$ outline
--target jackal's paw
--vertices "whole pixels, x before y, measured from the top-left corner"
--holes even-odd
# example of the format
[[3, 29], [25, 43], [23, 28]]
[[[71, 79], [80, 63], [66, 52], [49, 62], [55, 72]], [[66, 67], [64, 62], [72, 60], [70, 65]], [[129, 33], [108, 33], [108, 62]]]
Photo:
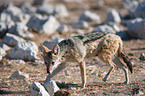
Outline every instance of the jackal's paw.
[[85, 88], [85, 84], [82, 84], [81, 89], [84, 89]]
[[103, 78], [102, 81], [106, 82], [108, 80], [105, 78]]
[[123, 82], [123, 84], [130, 84], [128, 83], [130, 82], [127, 81]]

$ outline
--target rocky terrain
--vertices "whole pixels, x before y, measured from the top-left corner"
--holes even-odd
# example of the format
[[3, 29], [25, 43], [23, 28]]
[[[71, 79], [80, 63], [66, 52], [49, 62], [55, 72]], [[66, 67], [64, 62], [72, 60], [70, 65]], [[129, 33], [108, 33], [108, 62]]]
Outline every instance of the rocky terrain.
[[[60, 95], [65, 96], [105, 96], [125, 96], [144, 95], [145, 91], [145, 24], [145, 4], [144, 0], [78, 0], [38, 0], [30, 1], [16, 1], [12, 2], [4, 1], [0, 1], [0, 95], [5, 96], [29, 96], [34, 95], [47, 96], [51, 95], [60, 96]], [[107, 31], [111, 33], [119, 35], [122, 39], [124, 44], [124, 50], [128, 55], [130, 59], [134, 62], [133, 67], [133, 72], [132, 74], [129, 72], [130, 83], [126, 85], [122, 84], [125, 80], [123, 71], [119, 68], [115, 69], [106, 83], [102, 81], [103, 77], [105, 76], [109, 69], [108, 65], [101, 61], [97, 57], [89, 58], [85, 59], [86, 63], [87, 83], [86, 88], [81, 89], [81, 81], [79, 65], [76, 63], [69, 63], [67, 68], [52, 78], [52, 81], [45, 81], [47, 75], [46, 67], [43, 61], [41, 49], [40, 44], [44, 44], [46, 46], [51, 50], [55, 44], [66, 38], [80, 34], [90, 33], [96, 31]], [[51, 92], [48, 90], [52, 90]]]

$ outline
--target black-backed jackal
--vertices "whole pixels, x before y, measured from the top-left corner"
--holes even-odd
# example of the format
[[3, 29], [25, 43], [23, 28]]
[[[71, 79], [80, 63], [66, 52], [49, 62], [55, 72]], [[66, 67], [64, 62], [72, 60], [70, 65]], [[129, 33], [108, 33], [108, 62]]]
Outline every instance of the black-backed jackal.
[[129, 83], [128, 70], [124, 64], [119, 60], [122, 58], [131, 72], [132, 74], [132, 64], [127, 56], [122, 51], [123, 47], [123, 43], [119, 36], [105, 32], [92, 32], [94, 33], [89, 33], [82, 35], [74, 36], [70, 38], [66, 39], [55, 45], [53, 49], [51, 50], [49, 50], [46, 46], [42, 45], [43, 49], [44, 49], [43, 54], [44, 61], [46, 65], [47, 69], [47, 73], [49, 73], [46, 80], [48, 80], [54, 76], [59, 72], [65, 68], [66, 68], [67, 64], [65, 63], [70, 62], [78, 62], [80, 67], [82, 83], [82, 87], [84, 88], [86, 83], [86, 69], [84, 59], [86, 57], [91, 57], [98, 56], [103, 62], [107, 63], [111, 66], [109, 71], [103, 79], [103, 81], [106, 81], [112, 71], [116, 66], [116, 65], [121, 68], [122, 68], [125, 74], [125, 79], [127, 80], [123, 83]]

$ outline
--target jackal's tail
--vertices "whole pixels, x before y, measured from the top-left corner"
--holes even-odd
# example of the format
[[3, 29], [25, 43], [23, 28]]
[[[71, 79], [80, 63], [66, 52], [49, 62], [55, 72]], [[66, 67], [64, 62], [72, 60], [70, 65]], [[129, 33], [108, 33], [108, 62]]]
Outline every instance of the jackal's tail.
[[118, 52], [119, 56], [120, 57], [121, 57], [126, 64], [131, 73], [133, 73], [133, 69], [132, 65], [133, 61], [132, 63], [128, 56], [129, 55], [125, 54], [126, 53], [122, 51], [123, 43], [121, 42], [120, 41], [119, 46], [120, 44]]
[[132, 74], [133, 72], [133, 70], [132, 63], [127, 55], [128, 54], [123, 53], [125, 52], [120, 52], [122, 53], [120, 54], [123, 59], [123, 60], [127, 65], [127, 66], [129, 69]]

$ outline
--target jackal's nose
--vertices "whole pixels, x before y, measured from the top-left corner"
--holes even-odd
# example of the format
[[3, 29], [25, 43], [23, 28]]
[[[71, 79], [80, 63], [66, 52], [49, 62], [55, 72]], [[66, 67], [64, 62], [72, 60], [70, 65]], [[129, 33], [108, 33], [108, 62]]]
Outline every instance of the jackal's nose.
[[51, 71], [47, 70], [47, 73], [50, 74], [50, 72]]

